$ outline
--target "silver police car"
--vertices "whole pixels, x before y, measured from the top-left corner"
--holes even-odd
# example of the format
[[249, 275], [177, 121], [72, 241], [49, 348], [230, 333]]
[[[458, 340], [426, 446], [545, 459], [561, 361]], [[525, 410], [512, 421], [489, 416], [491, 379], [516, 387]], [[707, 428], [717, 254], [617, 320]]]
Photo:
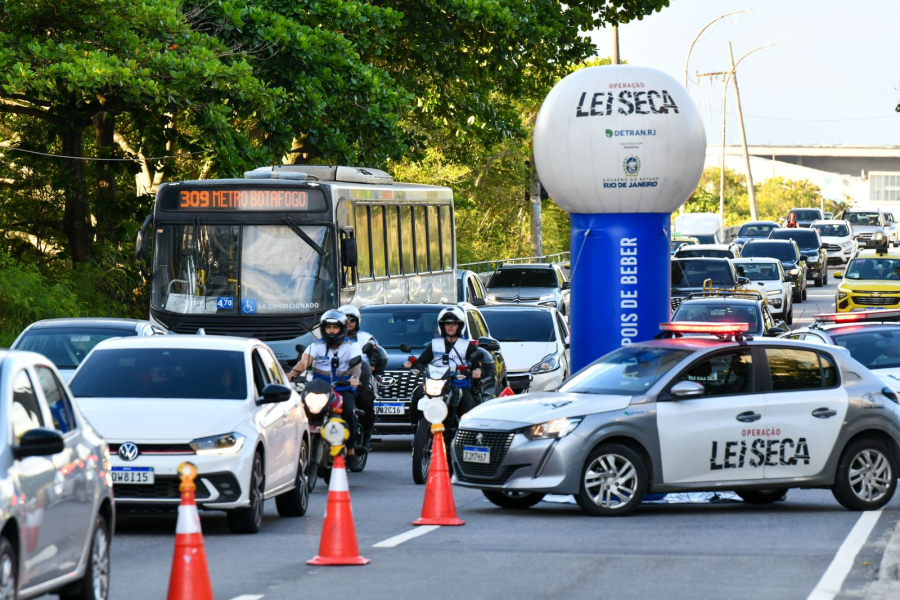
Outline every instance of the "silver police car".
[[[538, 393], [496, 400], [477, 407], [464, 416], [452, 447], [455, 484], [480, 489], [491, 502], [507, 509], [534, 506], [546, 494], [573, 494], [584, 511], [596, 515], [624, 515], [635, 509], [647, 493], [733, 490], [747, 502], [768, 503], [783, 498], [788, 488], [830, 487], [839, 503], [851, 510], [875, 510], [888, 503], [896, 490], [900, 455], [900, 405], [895, 392], [842, 349], [796, 341], [747, 336], [747, 323], [668, 323], [660, 339], [627, 346], [607, 354], [569, 379], [557, 393]], [[681, 334], [710, 334], [701, 338]]]

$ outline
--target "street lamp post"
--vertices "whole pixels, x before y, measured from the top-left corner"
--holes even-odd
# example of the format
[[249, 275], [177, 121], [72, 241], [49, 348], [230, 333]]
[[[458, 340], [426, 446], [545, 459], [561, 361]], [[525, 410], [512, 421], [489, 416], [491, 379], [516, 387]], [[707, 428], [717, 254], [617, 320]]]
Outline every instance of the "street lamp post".
[[685, 64], [684, 83], [685, 88], [687, 88], [688, 82], [688, 72], [690, 56], [694, 46], [702, 34], [712, 25], [718, 21], [732, 15], [749, 12], [754, 12], [751, 8], [732, 12], [720, 16], [714, 19], [705, 25], [694, 38], [690, 45]]

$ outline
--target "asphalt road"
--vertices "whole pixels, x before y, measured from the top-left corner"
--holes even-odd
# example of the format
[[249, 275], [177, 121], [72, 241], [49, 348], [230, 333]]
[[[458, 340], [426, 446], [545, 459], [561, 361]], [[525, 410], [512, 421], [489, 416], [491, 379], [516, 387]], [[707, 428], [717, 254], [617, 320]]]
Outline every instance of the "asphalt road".
[[[808, 599], [861, 515], [842, 509], [827, 490], [790, 491], [786, 500], [769, 506], [751, 506], [739, 501], [645, 505], [633, 515], [621, 518], [587, 517], [564, 497], [521, 512], [495, 508], [477, 490], [454, 489], [459, 515], [468, 522], [462, 527], [436, 529], [391, 548], [377, 548], [373, 545], [413, 529], [409, 523], [419, 516], [425, 488], [411, 482], [410, 437], [386, 437], [377, 445], [364, 473], [350, 475], [352, 503], [360, 550], [372, 563], [364, 567], [310, 567], [304, 563], [317, 553], [328, 491], [321, 484], [313, 494], [308, 515], [302, 518], [278, 518], [273, 502], [268, 502], [263, 530], [257, 535], [232, 535], [221, 513], [203, 513], [202, 524], [215, 596], [221, 600], [376, 598], [407, 599], [610, 598], [727, 598]], [[120, 517], [112, 552], [112, 599], [157, 600], [166, 596], [174, 542], [175, 517]], [[885, 543], [900, 517], [900, 498], [895, 497], [880, 515], [848, 574], [839, 598], [870, 597], [867, 588], [875, 578]], [[808, 301], [795, 307], [795, 326], [808, 321], [815, 313], [833, 310], [834, 280], [827, 288], [810, 287]]]

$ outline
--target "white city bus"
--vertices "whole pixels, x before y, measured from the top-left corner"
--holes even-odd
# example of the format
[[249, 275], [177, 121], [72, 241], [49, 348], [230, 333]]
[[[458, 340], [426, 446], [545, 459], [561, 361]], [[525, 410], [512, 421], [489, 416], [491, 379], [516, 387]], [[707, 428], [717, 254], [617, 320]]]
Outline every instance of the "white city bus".
[[385, 171], [339, 166], [277, 166], [248, 171], [243, 179], [188, 181], [160, 185], [153, 211], [138, 236], [138, 253], [143, 257], [152, 230], [151, 293], [150, 318], [173, 333], [190, 334], [202, 329], [208, 334], [234, 335], [258, 338], [267, 342], [283, 361], [296, 357], [295, 345], [311, 341], [310, 331], [323, 312], [345, 303], [361, 305], [388, 303], [456, 303], [455, 260], [455, 233], [452, 190], [444, 187], [395, 183]]

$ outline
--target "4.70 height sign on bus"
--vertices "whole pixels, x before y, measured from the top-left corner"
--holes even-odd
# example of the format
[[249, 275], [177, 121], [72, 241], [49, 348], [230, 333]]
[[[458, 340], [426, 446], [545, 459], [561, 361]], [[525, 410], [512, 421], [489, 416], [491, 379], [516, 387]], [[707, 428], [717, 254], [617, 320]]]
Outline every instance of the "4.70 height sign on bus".
[[309, 189], [305, 190], [269, 188], [264, 189], [254, 188], [206, 188], [169, 189], [163, 199], [162, 206], [163, 210], [188, 211], [324, 211], [326, 207], [324, 196], [320, 190]]

